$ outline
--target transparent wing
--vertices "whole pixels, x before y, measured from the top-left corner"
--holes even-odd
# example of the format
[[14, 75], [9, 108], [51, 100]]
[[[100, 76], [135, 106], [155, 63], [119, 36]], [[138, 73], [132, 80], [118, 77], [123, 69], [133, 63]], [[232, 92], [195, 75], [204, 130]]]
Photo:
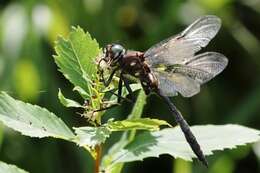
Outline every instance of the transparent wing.
[[224, 70], [228, 63], [227, 58], [223, 55], [219, 53], [213, 52], [206, 52], [193, 57], [186, 62], [182, 65], [170, 66], [164, 71], [159, 72], [157, 68], [152, 68], [159, 82], [159, 88], [168, 96], [175, 96], [178, 91], [182, 96], [186, 97], [190, 97], [196, 94], [200, 91], [200, 85], [212, 79], [218, 74]]
[[221, 25], [221, 21], [218, 17], [211, 15], [205, 16], [200, 18], [193, 23], [189, 26], [181, 33], [176, 36], [171, 37], [155, 45], [146, 51], [144, 55], [147, 61], [151, 66], [155, 66], [159, 64], [182, 64], [190, 58], [203, 47], [205, 47], [209, 42], [217, 33], [219, 30]]
[[207, 52], [200, 54], [193, 57], [188, 61], [183, 64], [185, 65], [179, 65], [175, 67], [173, 67], [172, 72], [173, 73], [178, 73], [189, 76], [191, 78], [202, 84], [207, 82], [224, 70], [228, 63], [228, 59], [223, 55], [219, 53], [215, 52]]
[[157, 78], [159, 83], [159, 87], [163, 92], [166, 96], [173, 96], [177, 95], [177, 92], [181, 94], [184, 97], [190, 97], [196, 94], [200, 91], [200, 85], [198, 82], [191, 78], [187, 76], [177, 73], [173, 73], [159, 72], [155, 72], [155, 74]]

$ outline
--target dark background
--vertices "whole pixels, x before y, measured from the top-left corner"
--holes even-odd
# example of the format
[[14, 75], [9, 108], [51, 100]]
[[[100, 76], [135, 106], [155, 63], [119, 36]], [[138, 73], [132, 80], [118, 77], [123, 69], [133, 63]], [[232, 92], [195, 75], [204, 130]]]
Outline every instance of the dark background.
[[[78, 95], [71, 93], [72, 85], [58, 72], [52, 56], [54, 52], [53, 48], [54, 42], [58, 35], [66, 36], [72, 25], [78, 25], [86, 30], [103, 46], [108, 43], [115, 42], [121, 43], [128, 48], [144, 51], [157, 42], [181, 31], [198, 17], [207, 14], [215, 14], [222, 19], [223, 25], [219, 33], [206, 49], [221, 52], [229, 58], [229, 64], [226, 70], [207, 84], [203, 86], [199, 94], [189, 99], [184, 99], [179, 96], [172, 99], [190, 124], [220, 124], [235, 123], [258, 129], [260, 128], [260, 40], [260, 0], [254, 0], [130, 0], [55, 0], [39, 1], [35, 0], [5, 1], [1, 0], [0, 5], [0, 89], [19, 99], [43, 106], [60, 116], [70, 127], [86, 124], [84, 119], [80, 118], [72, 109], [67, 110], [58, 103], [57, 96], [58, 87], [62, 89], [66, 95], [79, 100]], [[73, 144], [61, 140], [49, 139], [34, 139], [23, 136], [0, 125], [0, 160], [17, 165], [32, 173], [70, 173], [74, 172], [81, 173], [92, 172], [93, 162], [88, 153]], [[254, 145], [218, 152], [213, 156], [208, 157], [210, 166], [208, 171], [196, 161], [192, 163], [174, 159], [170, 156], [164, 155], [159, 158], [149, 158], [144, 161], [127, 164], [123, 172], [128, 173], [156, 173], [160, 172], [167, 173], [187, 173], [194, 172], [229, 173], [233, 172], [240, 173], [248, 172], [253, 173], [260, 172], [260, 143]], [[166, 108], [156, 96], [150, 96], [143, 115], [167, 120], [174, 124], [173, 119], [169, 116]], [[118, 112], [116, 119], [122, 119], [129, 113], [130, 108], [126, 109], [120, 108]], [[115, 134], [110, 142], [117, 139]]]

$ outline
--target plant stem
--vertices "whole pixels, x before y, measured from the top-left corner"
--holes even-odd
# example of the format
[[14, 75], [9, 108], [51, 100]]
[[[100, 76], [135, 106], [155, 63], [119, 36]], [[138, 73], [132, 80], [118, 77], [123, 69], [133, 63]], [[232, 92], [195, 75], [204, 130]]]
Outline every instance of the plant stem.
[[94, 173], [99, 173], [100, 172], [99, 168], [100, 168], [101, 155], [102, 151], [102, 146], [100, 145], [96, 145], [95, 148], [97, 155], [95, 160], [95, 164]]

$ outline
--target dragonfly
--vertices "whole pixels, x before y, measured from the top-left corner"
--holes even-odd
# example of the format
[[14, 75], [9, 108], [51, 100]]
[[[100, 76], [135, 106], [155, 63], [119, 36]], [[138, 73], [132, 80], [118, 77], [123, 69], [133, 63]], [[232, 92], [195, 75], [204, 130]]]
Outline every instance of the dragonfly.
[[132, 95], [132, 90], [127, 76], [132, 76], [139, 80], [143, 89], [147, 95], [153, 92], [160, 96], [168, 106], [171, 113], [184, 134], [185, 138], [192, 150], [200, 161], [206, 166], [208, 167], [208, 163], [202, 150], [196, 138], [192, 132], [188, 124], [180, 112], [172, 102], [169, 97], [175, 96], [179, 94], [185, 97], [191, 97], [200, 92], [200, 86], [213, 78], [224, 70], [228, 63], [228, 59], [221, 53], [213, 52], [197, 53], [203, 48], [207, 46], [211, 39], [215, 37], [221, 26], [221, 19], [213, 15], [208, 15], [199, 18], [180, 33], [174, 36], [168, 38], [156, 44], [144, 52], [125, 49], [121, 44], [108, 44], [104, 49], [103, 55], [99, 62], [104, 61], [111, 70], [110, 76], [106, 79], [102, 78], [105, 86], [108, 86], [111, 82], [115, 74], [119, 74], [118, 91], [118, 101], [120, 101], [123, 84], [128, 92]]

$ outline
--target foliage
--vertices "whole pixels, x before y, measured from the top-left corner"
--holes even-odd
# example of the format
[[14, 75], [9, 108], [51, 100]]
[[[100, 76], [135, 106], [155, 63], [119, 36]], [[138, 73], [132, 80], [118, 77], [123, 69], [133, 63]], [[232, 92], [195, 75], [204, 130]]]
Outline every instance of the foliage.
[[76, 132], [80, 147], [81, 146], [85, 146], [85, 145], [93, 147], [100, 144], [105, 142], [106, 138], [108, 138], [112, 132], [118, 131], [137, 130], [159, 130], [159, 126], [164, 125], [168, 125], [168, 123], [162, 120], [145, 118], [140, 118], [138, 119], [127, 120], [117, 121], [111, 121], [113, 120], [108, 121], [108, 123], [98, 127], [88, 127], [90, 126], [84, 127], [74, 128], [75, 132]]
[[[114, 163], [121, 162], [126, 162], [138, 160], [142, 160], [148, 157], [157, 157], [162, 154], [169, 154], [176, 158], [180, 158], [182, 159], [191, 161], [195, 157], [196, 157], [187, 143], [184, 136], [182, 133], [180, 127], [174, 128], [166, 128], [160, 131], [154, 132], [146, 132], [139, 135], [130, 143], [122, 150], [118, 151], [114, 156], [113, 161]], [[192, 126], [191, 129], [199, 142], [203, 151], [205, 155], [209, 155], [213, 154], [212, 151], [225, 149], [230, 148], [235, 148], [236, 146], [243, 145], [254, 142], [260, 140], [260, 131], [237, 125], [233, 125], [210, 125]]]
[[159, 130], [159, 126], [163, 125], [167, 125], [170, 126], [166, 121], [156, 119], [144, 118], [140, 118], [138, 119], [134, 119], [119, 121], [109, 121], [107, 125], [108, 125], [108, 128], [112, 131], [117, 131], [134, 130], [132, 129], [141, 130]]
[[0, 93], [0, 121], [7, 126], [15, 130], [20, 132], [25, 135], [32, 137], [40, 137], [38, 138], [47, 137], [52, 137], [59, 138], [67, 140], [71, 140], [74, 136], [74, 135], [64, 122], [46, 109], [40, 107], [35, 105], [33, 105], [16, 100], [15, 100], [4, 92]]
[[9, 165], [5, 163], [0, 161], [0, 172], [3, 173], [29, 173], [13, 165]]
[[[108, 151], [108, 152], [102, 159], [102, 169], [106, 169], [109, 167], [111, 173], [116, 173], [121, 172], [122, 168], [123, 170], [124, 163], [121, 163], [113, 164], [113, 166], [109, 166], [112, 165], [112, 158], [115, 153], [121, 150], [129, 143], [134, 139], [136, 134], [136, 130], [130, 130], [132, 131], [127, 131], [123, 133], [119, 141], [114, 144]], [[133, 108], [130, 114], [128, 115], [127, 120], [136, 119], [140, 118], [142, 115], [143, 110], [146, 103], [146, 96], [144, 92], [144, 91], [141, 90], [138, 95], [137, 99]]]
[[99, 48], [98, 44], [95, 40], [91, 39], [91, 37], [88, 33], [84, 33], [84, 32], [81, 28], [77, 28], [73, 27], [72, 31], [69, 35], [67, 40], [62, 37], [59, 37], [55, 45], [55, 49], [57, 54], [58, 55], [54, 56], [56, 64], [59, 66], [59, 69], [67, 79], [71, 81], [74, 85], [76, 90], [79, 91], [82, 96], [86, 99], [91, 98], [92, 94], [91, 86], [93, 83], [91, 79], [95, 79], [95, 77], [97, 72], [95, 66], [92, 64], [95, 64], [95, 57], [97, 57], [99, 53]]
[[59, 88], [58, 96], [60, 103], [64, 105], [66, 107], [82, 108], [84, 108], [81, 104], [73, 100], [66, 98], [65, 97], [62, 93], [60, 89]]

